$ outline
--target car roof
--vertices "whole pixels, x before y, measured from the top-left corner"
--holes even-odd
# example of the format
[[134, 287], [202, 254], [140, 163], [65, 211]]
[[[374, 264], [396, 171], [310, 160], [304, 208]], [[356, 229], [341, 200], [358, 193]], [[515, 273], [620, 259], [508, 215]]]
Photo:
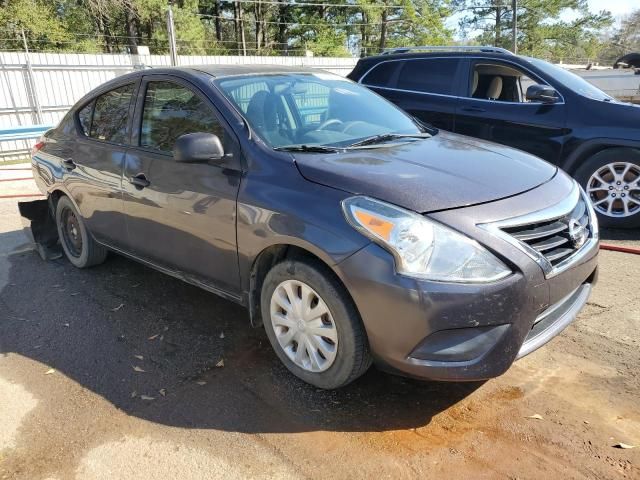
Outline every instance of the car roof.
[[207, 65], [202, 65], [183, 67], [177, 67], [185, 70], [189, 69], [208, 74], [214, 77], [219, 78], [230, 76], [262, 74], [295, 73], [309, 73], [323, 71], [316, 68], [301, 66], [291, 66], [266, 64], [234, 65], [220, 65], [211, 64]]

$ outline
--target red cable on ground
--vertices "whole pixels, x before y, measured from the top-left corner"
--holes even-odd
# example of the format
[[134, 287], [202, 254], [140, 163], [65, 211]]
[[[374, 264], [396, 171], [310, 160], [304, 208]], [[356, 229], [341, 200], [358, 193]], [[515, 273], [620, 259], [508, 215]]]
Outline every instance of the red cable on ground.
[[632, 254], [640, 255], [640, 247], [628, 247], [615, 245], [605, 244], [600, 244], [600, 249], [603, 250], [613, 251]]
[[22, 178], [16, 178], [0, 179], [0, 182], [16, 181], [29, 180], [33, 180], [33, 177], [26, 177]]
[[33, 169], [29, 168], [0, 168], [0, 172], [3, 171], [30, 171]]
[[0, 195], [0, 199], [10, 199], [14, 198], [33, 197], [43, 197], [45, 196], [39, 193], [37, 194], [25, 194], [5, 195]]

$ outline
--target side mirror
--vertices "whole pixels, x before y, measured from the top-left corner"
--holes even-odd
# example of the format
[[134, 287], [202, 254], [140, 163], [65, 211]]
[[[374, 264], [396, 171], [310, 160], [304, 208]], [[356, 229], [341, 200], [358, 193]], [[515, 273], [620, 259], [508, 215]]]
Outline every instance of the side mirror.
[[188, 163], [220, 162], [224, 157], [224, 150], [221, 142], [218, 136], [210, 133], [199, 132], [181, 135], [176, 141], [173, 150], [174, 161]]
[[554, 103], [559, 100], [559, 96], [557, 91], [552, 87], [545, 85], [535, 84], [528, 87], [526, 93], [526, 99], [531, 101], [535, 101], [545, 103]]

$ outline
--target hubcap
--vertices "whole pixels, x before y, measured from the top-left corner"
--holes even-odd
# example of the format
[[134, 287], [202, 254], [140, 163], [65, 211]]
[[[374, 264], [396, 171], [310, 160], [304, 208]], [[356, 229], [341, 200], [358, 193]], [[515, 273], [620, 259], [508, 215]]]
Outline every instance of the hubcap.
[[627, 217], [640, 212], [640, 167], [632, 163], [624, 162], [615, 162], [603, 166], [591, 175], [587, 185], [587, 192], [595, 209], [601, 214], [611, 217]]
[[62, 223], [63, 239], [68, 250], [74, 257], [80, 257], [82, 250], [82, 237], [78, 220], [74, 212], [67, 208], [62, 213], [61, 219]]
[[297, 280], [286, 280], [278, 285], [272, 296], [270, 304], [270, 318], [278, 343], [288, 357], [299, 367], [310, 372], [321, 372], [327, 370], [334, 362], [336, 357], [338, 344], [338, 334], [334, 320], [326, 304], [318, 294], [308, 285]]

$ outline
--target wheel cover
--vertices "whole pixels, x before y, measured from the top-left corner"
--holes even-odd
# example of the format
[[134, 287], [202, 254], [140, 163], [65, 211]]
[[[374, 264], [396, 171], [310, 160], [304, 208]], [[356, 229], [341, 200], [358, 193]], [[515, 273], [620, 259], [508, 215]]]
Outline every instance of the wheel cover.
[[63, 240], [68, 252], [75, 257], [80, 257], [83, 245], [82, 236], [78, 219], [73, 211], [66, 207], [61, 214], [61, 223]]
[[306, 371], [317, 373], [327, 370], [335, 361], [338, 345], [338, 334], [336, 326], [329, 308], [319, 295], [309, 285], [297, 280], [286, 280], [279, 284], [274, 291], [270, 303], [270, 318], [276, 338], [280, 346], [289, 359], [299, 367]]
[[626, 162], [614, 162], [603, 166], [591, 175], [587, 184], [587, 192], [596, 211], [602, 215], [619, 218], [629, 217], [640, 212], [640, 167], [632, 163]]

